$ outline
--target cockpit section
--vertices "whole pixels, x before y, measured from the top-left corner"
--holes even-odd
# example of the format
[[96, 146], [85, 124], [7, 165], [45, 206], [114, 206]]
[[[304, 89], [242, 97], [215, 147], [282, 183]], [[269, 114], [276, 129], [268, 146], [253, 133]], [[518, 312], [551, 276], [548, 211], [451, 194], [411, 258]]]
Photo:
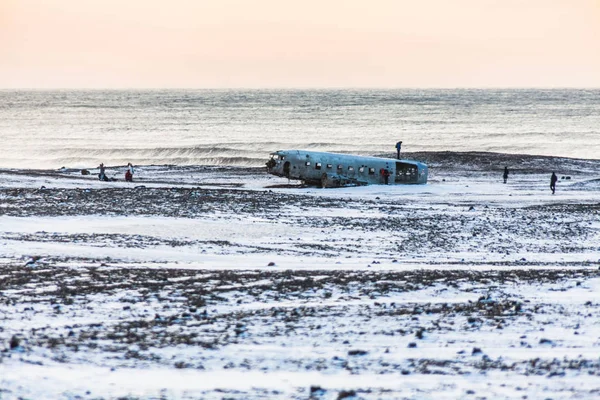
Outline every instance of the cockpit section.
[[290, 171], [290, 163], [286, 154], [281, 154], [280, 152], [270, 153], [270, 158], [266, 163], [267, 171], [268, 173], [280, 176], [284, 176], [289, 177]]

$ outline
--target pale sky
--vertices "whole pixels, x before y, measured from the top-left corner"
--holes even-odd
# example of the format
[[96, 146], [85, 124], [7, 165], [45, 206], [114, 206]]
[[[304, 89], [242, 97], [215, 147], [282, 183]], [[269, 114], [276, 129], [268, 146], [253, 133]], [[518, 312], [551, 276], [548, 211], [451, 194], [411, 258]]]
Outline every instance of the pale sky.
[[430, 87], [600, 87], [600, 0], [0, 0], [0, 88], [302, 88], [373, 87], [377, 88]]

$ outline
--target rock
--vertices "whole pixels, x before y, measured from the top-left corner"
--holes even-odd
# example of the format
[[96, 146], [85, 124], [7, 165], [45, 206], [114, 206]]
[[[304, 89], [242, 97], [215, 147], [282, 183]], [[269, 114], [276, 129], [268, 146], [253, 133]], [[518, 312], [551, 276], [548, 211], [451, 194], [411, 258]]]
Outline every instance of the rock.
[[338, 395], [337, 400], [345, 399], [347, 398], [356, 396], [356, 392], [353, 390], [345, 391], [347, 390], [341, 390]]
[[482, 350], [480, 348], [476, 347], [475, 346], [472, 350], [472, 355], [482, 354]]
[[90, 171], [86, 169], [82, 169], [81, 171], [81, 175], [90, 175]]
[[177, 369], [184, 369], [189, 367], [190, 366], [186, 363], [182, 361], [178, 361], [174, 363], [174, 367]]
[[567, 374], [563, 371], [554, 371], [548, 374], [548, 378], [555, 377], [563, 377]]
[[17, 336], [13, 335], [10, 341], [10, 348], [13, 349], [18, 348], [20, 344], [20, 340]]
[[268, 266], [275, 266], [276, 265], [275, 262], [270, 262], [269, 261]]
[[363, 350], [350, 350], [349, 352], [348, 350], [348, 355], [353, 356], [359, 356], [368, 354], [368, 352]]
[[418, 345], [414, 342], [410, 342], [408, 345], [408, 348], [416, 348], [417, 346]]
[[311, 386], [310, 389], [311, 396], [314, 395], [321, 395], [325, 393], [327, 391], [319, 386]]
[[39, 256], [33, 256], [23, 265], [26, 266], [33, 266], [37, 261], [41, 259], [41, 257]]

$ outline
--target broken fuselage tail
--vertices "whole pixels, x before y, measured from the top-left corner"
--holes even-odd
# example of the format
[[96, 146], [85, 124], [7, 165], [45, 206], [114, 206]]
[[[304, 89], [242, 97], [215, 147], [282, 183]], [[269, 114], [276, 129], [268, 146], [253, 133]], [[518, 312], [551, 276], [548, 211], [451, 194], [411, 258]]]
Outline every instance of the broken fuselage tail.
[[298, 150], [281, 150], [271, 153], [271, 158], [267, 163], [267, 170], [270, 174], [299, 180], [324, 187], [334, 187], [376, 184], [426, 184], [428, 176], [428, 170], [427, 165], [417, 161], [393, 159], [333, 153]]

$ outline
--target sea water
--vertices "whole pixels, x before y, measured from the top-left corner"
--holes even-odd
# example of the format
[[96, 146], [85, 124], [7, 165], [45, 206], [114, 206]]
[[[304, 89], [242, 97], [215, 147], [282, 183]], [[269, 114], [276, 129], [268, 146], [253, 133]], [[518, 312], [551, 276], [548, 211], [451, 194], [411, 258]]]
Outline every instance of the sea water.
[[546, 155], [585, 158], [600, 158], [600, 89], [541, 90], [537, 89], [505, 90], [450, 89], [449, 90], [405, 90], [112, 90], [0, 91], [0, 168], [74, 168], [95, 167], [101, 162], [108, 166], [128, 164], [219, 165], [260, 166], [268, 159], [269, 153], [281, 149], [304, 149], [372, 155], [394, 155], [396, 141], [403, 141], [403, 151], [481, 151]]

